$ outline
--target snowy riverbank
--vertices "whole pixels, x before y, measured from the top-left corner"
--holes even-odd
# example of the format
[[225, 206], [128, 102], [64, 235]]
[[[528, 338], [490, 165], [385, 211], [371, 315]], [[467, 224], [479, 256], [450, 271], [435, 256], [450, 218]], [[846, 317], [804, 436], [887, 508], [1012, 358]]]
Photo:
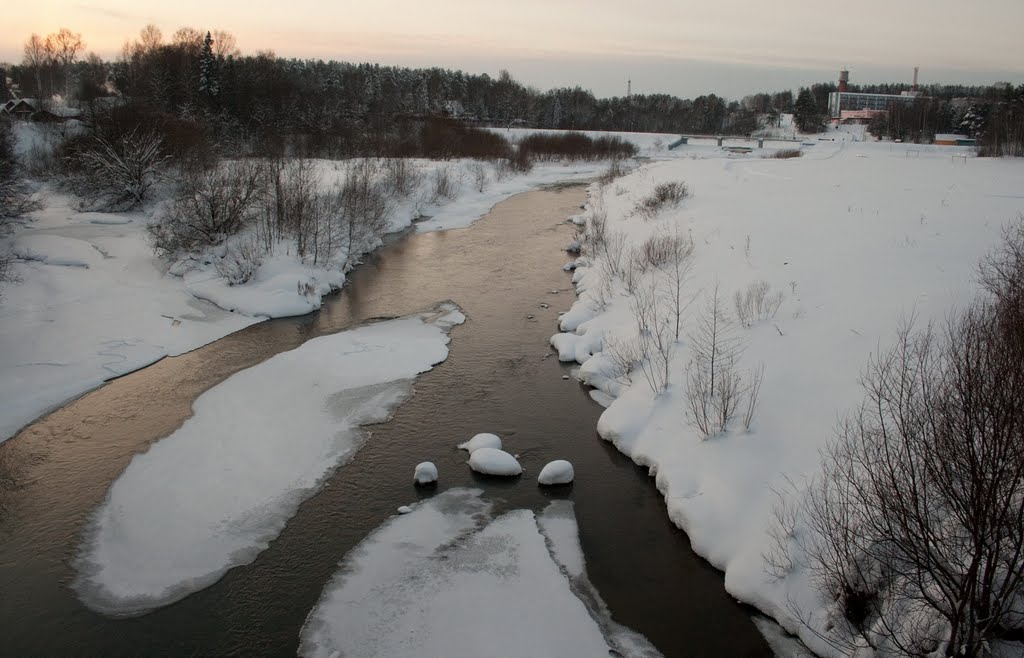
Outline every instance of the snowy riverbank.
[[[656, 395], [639, 365], [626, 374], [611, 353], [637, 341], [636, 295], [648, 285], [642, 276], [626, 285], [605, 254], [582, 259], [574, 276], [579, 300], [561, 319], [561, 334], [551, 339], [562, 359], [580, 361], [580, 379], [598, 388], [607, 407], [597, 431], [655, 477], [672, 521], [687, 532], [696, 551], [725, 573], [727, 591], [771, 615], [821, 655], [837, 651], [818, 635], [828, 635], [834, 614], [815, 591], [800, 552], [801, 524], [779, 528], [775, 512], [786, 518], [819, 468], [818, 450], [832, 435], [838, 417], [861, 402], [858, 375], [872, 352], [891, 343], [898, 322], [914, 313], [923, 324], [970, 300], [977, 289], [974, 277], [977, 260], [998, 242], [1000, 229], [1024, 209], [1019, 191], [1024, 162], [1012, 159], [953, 158], [960, 151], [926, 146], [851, 141], [821, 142], [803, 147], [804, 157], [784, 160], [711, 152], [702, 145], [688, 158], [685, 147], [669, 161], [654, 162], [606, 186], [592, 185], [589, 206], [579, 222], [606, 215], [608, 241], [625, 256], [653, 235], [676, 235], [693, 240], [692, 277], [683, 288], [683, 300], [696, 299], [682, 314], [683, 328], [669, 355], [667, 390]], [[691, 335], [716, 284], [728, 315], [735, 317], [733, 294], [763, 280], [783, 299], [774, 314], [732, 330], [743, 349], [736, 366], [744, 373], [765, 366], [759, 405], [749, 432], [737, 421], [729, 431], [704, 439], [687, 417], [687, 370], [694, 353]], [[685, 181], [692, 196], [649, 220], [634, 211], [659, 183]], [[771, 566], [765, 558], [781, 549], [791, 561]], [[666, 301], [661, 316], [672, 313]]]
[[[108, 214], [77, 212], [74, 198], [44, 190], [45, 209], [33, 214], [30, 222], [7, 239], [17, 257], [12, 270], [20, 282], [6, 284], [0, 293], [0, 443], [15, 434], [22, 426], [109, 380], [167, 357], [187, 352], [266, 318], [306, 314], [320, 307], [323, 296], [343, 285], [346, 276], [336, 265], [316, 267], [299, 261], [286, 246], [265, 260], [250, 282], [233, 286], [216, 271], [216, 253], [203, 260], [172, 266], [154, 256], [145, 228], [160, 210], [159, 203], [146, 213]], [[394, 204], [389, 230], [435, 231], [467, 227], [506, 197], [549, 183], [594, 177], [605, 163], [538, 164], [529, 174], [499, 177], [493, 165], [484, 164], [485, 184], [478, 183], [479, 168], [471, 161], [438, 162], [421, 160], [412, 162], [419, 175], [419, 186]], [[344, 175], [344, 162], [316, 161], [323, 186], [334, 186]], [[442, 169], [454, 183], [451, 198], [436, 198], [431, 186]]]

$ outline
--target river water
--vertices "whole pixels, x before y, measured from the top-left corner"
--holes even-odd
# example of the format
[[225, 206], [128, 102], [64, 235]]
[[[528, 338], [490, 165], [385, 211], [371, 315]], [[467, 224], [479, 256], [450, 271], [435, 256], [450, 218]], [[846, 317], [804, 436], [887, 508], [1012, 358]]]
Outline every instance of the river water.
[[[771, 653], [750, 619], [751, 611], [725, 593], [721, 574], [691, 552], [687, 537], [669, 522], [659, 493], [648, 474], [595, 435], [600, 408], [575, 381], [561, 379], [569, 371], [547, 346], [559, 313], [574, 301], [562, 249], [574, 232], [564, 221], [585, 198], [582, 187], [535, 191], [510, 198], [469, 229], [402, 236], [370, 257], [317, 314], [260, 323], [190, 353], [165, 360], [114, 381], [38, 421], [0, 447], [0, 470], [9, 481], [0, 485], [0, 655], [295, 655], [302, 624], [343, 555], [403, 505], [424, 495], [411, 485], [414, 464], [434, 460], [440, 471], [440, 489], [476, 485], [497, 502], [496, 510], [545, 507], [549, 494], [535, 486], [536, 471], [550, 459], [563, 458], [574, 463], [577, 478], [568, 495], [574, 502], [589, 576], [617, 621], [645, 635], [667, 656], [759, 656]], [[175, 604], [134, 619], [110, 619], [83, 608], [68, 585], [74, 577], [71, 566], [87, 522], [133, 454], [182, 425], [196, 397], [231, 374], [320, 335], [333, 333], [371, 319], [420, 312], [447, 298], [456, 302], [469, 319], [453, 330], [449, 359], [416, 380], [416, 393], [388, 423], [372, 427], [372, 437], [349, 464], [336, 471], [322, 491], [305, 502], [277, 540], [251, 564], [231, 570], [220, 582]], [[483, 479], [470, 472], [456, 444], [482, 431], [497, 433], [530, 470], [518, 480]]]

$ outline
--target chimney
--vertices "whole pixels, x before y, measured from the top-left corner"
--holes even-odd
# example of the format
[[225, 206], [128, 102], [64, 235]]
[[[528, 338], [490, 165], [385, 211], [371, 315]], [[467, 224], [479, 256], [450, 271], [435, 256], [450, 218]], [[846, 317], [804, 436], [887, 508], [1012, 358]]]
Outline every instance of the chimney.
[[839, 75], [838, 90], [840, 92], [848, 92], [848, 85], [849, 73], [846, 69], [840, 71]]
[[919, 67], [914, 67], [913, 79], [912, 88], [913, 91], [919, 91], [918, 78]]

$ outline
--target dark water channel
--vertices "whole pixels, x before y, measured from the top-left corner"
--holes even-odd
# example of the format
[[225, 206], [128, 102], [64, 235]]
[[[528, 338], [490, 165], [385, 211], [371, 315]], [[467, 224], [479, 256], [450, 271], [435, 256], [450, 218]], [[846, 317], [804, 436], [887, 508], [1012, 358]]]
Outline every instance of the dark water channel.
[[[36, 423], [0, 447], [0, 467], [15, 483], [0, 487], [0, 655], [295, 655], [301, 625], [342, 556], [401, 506], [419, 497], [411, 482], [415, 463], [433, 460], [440, 470], [440, 488], [479, 486], [502, 508], [543, 509], [550, 495], [536, 487], [536, 473], [551, 458], [572, 460], [578, 477], [568, 494], [575, 504], [589, 575], [617, 621], [647, 636], [666, 656], [755, 656], [771, 654], [750, 620], [750, 610], [735, 603], [724, 591], [720, 574], [691, 552], [687, 537], [670, 523], [652, 479], [594, 432], [601, 409], [576, 382], [561, 379], [568, 372], [547, 346], [559, 313], [574, 301], [561, 250], [573, 232], [564, 221], [585, 198], [579, 187], [522, 194], [501, 204], [469, 230], [409, 235], [380, 250], [353, 274], [348, 285], [316, 314], [258, 324], [186, 355], [165, 360], [106, 385]], [[330, 334], [375, 317], [402, 315], [430, 308], [443, 299], [454, 299], [469, 319], [453, 331], [448, 360], [417, 380], [415, 396], [388, 423], [372, 428], [372, 436], [350, 464], [340, 469], [321, 492], [304, 503], [278, 539], [252, 564], [232, 570], [220, 582], [173, 605], [134, 619], [110, 619], [83, 608], [68, 586], [73, 576], [70, 565], [86, 522], [133, 454], [177, 428], [189, 414], [193, 399], [231, 374], [320, 335]], [[483, 430], [500, 434], [511, 452], [518, 453], [527, 473], [514, 482], [477, 478], [456, 445]]]

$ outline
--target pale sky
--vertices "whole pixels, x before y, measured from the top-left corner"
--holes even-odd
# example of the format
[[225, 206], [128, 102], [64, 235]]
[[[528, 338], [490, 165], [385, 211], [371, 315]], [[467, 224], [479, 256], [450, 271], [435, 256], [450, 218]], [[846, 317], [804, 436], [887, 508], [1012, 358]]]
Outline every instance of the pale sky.
[[126, 0], [34, 0], [8, 3], [0, 13], [0, 61], [20, 61], [24, 40], [33, 32], [44, 35], [65, 26], [83, 35], [88, 47], [106, 58], [115, 56], [123, 42], [151, 22], [168, 36], [181, 26], [232, 31], [244, 53], [271, 48], [278, 56], [363, 61], [412, 66], [439, 66], [495, 75], [503, 67], [520, 81], [542, 89], [579, 84], [600, 96], [623, 95], [629, 78], [636, 93], [665, 92], [688, 98], [712, 92], [734, 98], [758, 91], [780, 90], [836, 78], [838, 69], [849, 67], [852, 82], [910, 82], [914, 65], [921, 68], [920, 82], [1024, 83], [1024, 42], [1018, 33], [1024, 22], [1024, 0], [865, 0], [837, 5], [814, 0], [479, 0], [324, 0], [130, 2]]

